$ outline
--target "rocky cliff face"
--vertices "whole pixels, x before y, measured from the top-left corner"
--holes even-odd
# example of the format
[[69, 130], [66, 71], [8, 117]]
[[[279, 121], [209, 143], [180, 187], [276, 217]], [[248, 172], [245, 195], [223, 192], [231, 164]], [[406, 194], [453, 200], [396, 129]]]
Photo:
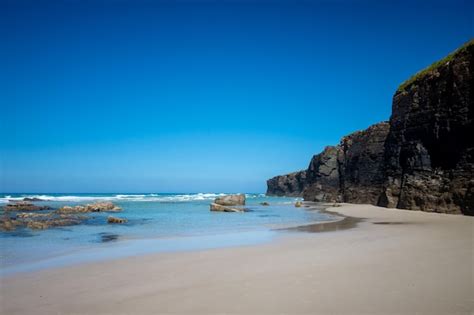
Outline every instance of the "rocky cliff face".
[[343, 138], [339, 145], [326, 148], [323, 152], [313, 157], [307, 170], [283, 176], [278, 176], [268, 181], [268, 195], [303, 195], [305, 200], [326, 201], [340, 201], [356, 203], [367, 203], [390, 207], [447, 213], [461, 213], [474, 215], [474, 135], [473, 119], [474, 113], [473, 87], [474, 41], [471, 41], [452, 54], [419, 73], [399, 87], [393, 98], [392, 115], [389, 122], [384, 122], [374, 125], [363, 131], [356, 132]]
[[326, 147], [321, 154], [315, 155], [311, 161], [307, 171], [307, 180], [303, 193], [304, 200], [319, 201], [365, 203], [376, 204], [385, 184], [384, 169], [385, 158], [384, 153], [384, 146], [389, 130], [389, 125], [386, 121], [374, 125], [365, 130], [356, 132], [343, 138], [338, 146]]
[[474, 206], [473, 198], [474, 186], [474, 129], [473, 125], [474, 107], [473, 90], [474, 86], [473, 77], [474, 45], [472, 41], [454, 54], [402, 85], [393, 97], [392, 114], [390, 121], [390, 131], [385, 146], [386, 168], [386, 187], [379, 204], [392, 207], [449, 213], [460, 213], [473, 214]]
[[322, 200], [335, 202], [339, 200], [340, 175], [339, 172], [338, 157], [341, 147], [339, 146], [327, 146], [322, 153], [313, 156], [307, 171], [307, 182], [303, 194], [305, 200], [317, 201]]
[[277, 196], [301, 196], [303, 190], [306, 186], [306, 171], [299, 171], [301, 172], [296, 172], [285, 175], [277, 176], [267, 180], [267, 194]]
[[357, 132], [343, 138], [341, 142], [341, 151], [338, 158], [340, 173], [340, 179], [341, 185], [340, 192], [344, 202], [377, 204], [385, 179], [384, 171], [385, 165], [384, 145], [391, 126], [386, 122], [382, 122], [374, 125], [363, 131]]

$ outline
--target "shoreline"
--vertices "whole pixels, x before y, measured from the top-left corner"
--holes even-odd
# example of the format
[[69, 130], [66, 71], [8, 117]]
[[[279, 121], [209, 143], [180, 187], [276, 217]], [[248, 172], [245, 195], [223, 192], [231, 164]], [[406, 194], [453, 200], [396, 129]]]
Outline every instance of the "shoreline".
[[340, 207], [330, 208], [332, 212], [359, 220], [354, 228], [317, 233], [281, 233], [282, 237], [263, 244], [192, 251], [149, 254], [18, 274], [2, 279], [2, 313], [14, 314], [35, 313], [39, 314], [56, 313], [138, 313], [142, 314], [159, 313], [185, 314], [190, 313], [214, 314], [219, 313], [245, 314], [252, 313], [298, 313], [303, 314], [352, 313], [370, 313], [469, 314], [474, 311], [473, 244], [474, 218], [470, 217], [375, 207], [367, 205], [352, 205], [344, 204]]
[[[258, 245], [271, 242], [286, 232], [297, 231], [305, 231], [306, 226], [331, 225], [339, 226], [337, 222], [344, 220], [342, 216], [325, 210], [330, 204], [314, 203], [308, 203], [303, 210], [333, 215], [336, 219], [328, 221], [311, 221], [306, 224], [296, 223], [289, 223], [273, 224], [260, 228], [250, 228], [214, 233], [189, 234], [149, 237], [124, 237], [120, 235], [105, 233], [104, 237], [116, 237], [108, 240], [88, 245], [82, 245], [76, 248], [71, 248], [61, 252], [53, 253], [48, 257], [35, 258], [29, 261], [21, 261], [2, 265], [0, 272], [0, 279], [25, 272], [35, 272], [47, 269], [58, 268], [109, 260], [121, 259], [129, 257], [162, 253], [194, 251], [222, 248]], [[205, 245], [198, 244], [202, 241]]]

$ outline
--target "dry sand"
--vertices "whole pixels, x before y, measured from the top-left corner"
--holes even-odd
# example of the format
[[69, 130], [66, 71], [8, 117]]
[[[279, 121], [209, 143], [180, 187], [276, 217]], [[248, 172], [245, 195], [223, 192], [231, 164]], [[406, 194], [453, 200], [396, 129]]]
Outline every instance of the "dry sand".
[[269, 244], [194, 252], [164, 253], [107, 261], [21, 274], [1, 279], [1, 314], [263, 314], [474, 314], [474, 217], [447, 215], [388, 209], [365, 205], [345, 205], [333, 210], [345, 215], [365, 219], [354, 228], [322, 233], [291, 232]]

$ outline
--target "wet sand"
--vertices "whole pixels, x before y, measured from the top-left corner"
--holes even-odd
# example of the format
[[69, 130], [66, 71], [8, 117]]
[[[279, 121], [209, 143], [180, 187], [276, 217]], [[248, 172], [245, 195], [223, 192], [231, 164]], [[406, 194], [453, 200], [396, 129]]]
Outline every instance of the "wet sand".
[[365, 205], [344, 205], [329, 210], [349, 217], [338, 223], [326, 223], [324, 228], [312, 226], [299, 227], [300, 231], [325, 231], [321, 233], [281, 232], [282, 236], [268, 244], [201, 251], [153, 254], [20, 274], [1, 279], [0, 310], [2, 314], [259, 314], [473, 314], [474, 307], [474, 218], [470, 217], [388, 209]]

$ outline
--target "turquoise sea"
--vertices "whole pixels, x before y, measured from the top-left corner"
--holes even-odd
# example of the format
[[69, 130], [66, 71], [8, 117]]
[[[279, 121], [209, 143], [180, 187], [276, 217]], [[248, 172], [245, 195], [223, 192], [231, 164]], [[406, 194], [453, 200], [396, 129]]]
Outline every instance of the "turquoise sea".
[[[42, 230], [19, 229], [9, 232], [0, 232], [0, 254], [1, 274], [7, 274], [90, 261], [123, 257], [148, 253], [206, 249], [223, 247], [248, 245], [270, 241], [280, 235], [279, 228], [307, 224], [312, 222], [334, 220], [333, 216], [317, 211], [293, 207], [298, 198], [268, 197], [263, 194], [246, 194], [246, 207], [251, 211], [243, 213], [222, 213], [209, 211], [209, 203], [222, 193], [142, 194], [123, 194], [0, 194], [0, 207], [11, 201], [17, 201], [27, 197], [32, 198], [39, 198], [44, 201], [34, 203], [57, 208], [66, 205], [76, 205], [105, 200], [110, 201], [122, 207], [123, 211], [112, 215], [128, 219], [127, 224], [107, 224], [106, 219], [111, 213], [91, 213], [89, 219], [80, 225]], [[266, 200], [271, 206], [259, 205]]]

